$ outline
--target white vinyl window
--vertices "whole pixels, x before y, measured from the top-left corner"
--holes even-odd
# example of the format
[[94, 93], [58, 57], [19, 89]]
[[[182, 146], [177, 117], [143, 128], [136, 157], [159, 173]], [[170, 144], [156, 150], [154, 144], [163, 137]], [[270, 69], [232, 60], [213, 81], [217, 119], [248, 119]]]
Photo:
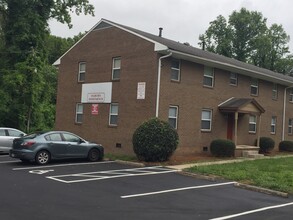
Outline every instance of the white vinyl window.
[[233, 72], [231, 72], [230, 75], [230, 85], [237, 86], [238, 84], [238, 74]]
[[271, 120], [271, 134], [275, 134], [276, 132], [276, 120], [277, 120], [276, 116], [273, 116]]
[[76, 113], [75, 122], [78, 123], [82, 123], [83, 119], [83, 104], [79, 103], [77, 104], [76, 105]]
[[212, 110], [207, 109], [203, 109], [202, 111], [201, 118], [201, 130], [204, 131], [211, 131], [212, 125]]
[[168, 120], [170, 125], [175, 129], [177, 129], [178, 115], [178, 106], [170, 106], [169, 109], [169, 116]]
[[293, 89], [288, 90], [290, 91], [289, 96], [289, 101], [292, 102], [293, 102]]
[[115, 57], [117, 58], [113, 58], [112, 74], [112, 80], [118, 80], [120, 79], [121, 65], [121, 58], [119, 57]]
[[171, 80], [178, 81], [180, 81], [180, 61], [175, 59], [173, 59], [171, 63]]
[[288, 122], [288, 134], [291, 135], [293, 134], [293, 129], [292, 128], [293, 124], [293, 120], [291, 117]]
[[254, 78], [251, 78], [251, 87], [250, 91], [251, 95], [256, 96], [258, 96], [258, 79]]
[[256, 133], [257, 119], [255, 115], [250, 115], [249, 118], [249, 133]]
[[110, 106], [109, 121], [109, 125], [117, 125], [118, 123], [118, 107], [119, 109], [118, 103], [112, 103]]
[[214, 69], [211, 67], [205, 66], [204, 69], [204, 76], [203, 85], [207, 87], [213, 87], [214, 85]]
[[86, 63], [84, 62], [80, 62], [79, 65], [78, 80], [78, 82], [83, 82], [85, 81], [86, 67]]
[[278, 85], [274, 83], [273, 85], [272, 94], [272, 99], [277, 100], [278, 98]]

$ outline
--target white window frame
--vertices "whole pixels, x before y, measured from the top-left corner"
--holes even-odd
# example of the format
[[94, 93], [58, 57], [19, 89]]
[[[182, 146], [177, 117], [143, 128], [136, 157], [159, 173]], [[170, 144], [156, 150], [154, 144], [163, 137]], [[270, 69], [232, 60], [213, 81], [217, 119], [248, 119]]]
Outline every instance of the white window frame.
[[277, 100], [278, 98], [278, 84], [274, 83], [273, 85], [272, 92], [272, 98], [273, 100]]
[[[213, 111], [210, 109], [202, 109], [201, 114], [201, 131], [211, 131], [212, 129], [212, 123]], [[203, 128], [203, 122], [209, 122], [209, 128]], [[205, 112], [208, 112], [209, 114], [209, 118], [204, 118], [203, 115], [204, 117], [203, 113]]]
[[[110, 104], [109, 117], [109, 125], [112, 126], [117, 126], [118, 124], [119, 107], [119, 104], [117, 103], [112, 103]], [[116, 122], [117, 123], [112, 123], [113, 119], [112, 121], [112, 117], [117, 117]], [[114, 106], [116, 107], [117, 105], [117, 112], [113, 112], [113, 108]]]
[[293, 103], [293, 89], [292, 87], [289, 91], [289, 102]]
[[[86, 69], [86, 62], [79, 62], [79, 67], [78, 78], [78, 82], [84, 82], [85, 81]], [[84, 75], [84, 79], [81, 79], [81, 75], [83, 74]], [[83, 65], [84, 65], [84, 70], [80, 67]]]
[[[250, 95], [251, 94], [253, 96], [258, 96], [259, 92], [259, 82], [257, 78], [251, 78]], [[254, 88], [255, 90], [256, 88], [256, 92], [255, 94], [252, 92]]]
[[[180, 80], [180, 74], [181, 70], [180, 72], [181, 66], [181, 61], [176, 59], [172, 59], [171, 64], [171, 79], [172, 81], [176, 81], [179, 82]], [[175, 78], [173, 78], [173, 73], [176, 73], [177, 77]], [[173, 65], [175, 61], [177, 65], [178, 62], [178, 69], [176, 64], [176, 66], [173, 66]]]
[[[204, 66], [204, 75], [203, 84], [206, 88], [207, 87], [213, 88], [214, 86], [214, 68], [208, 66]], [[211, 85], [207, 84], [205, 84], [205, 79], [211, 79]]]
[[238, 84], [238, 74], [234, 72], [230, 72], [230, 85], [235, 86], [239, 85]]
[[[75, 123], [77, 123], [81, 124], [83, 121], [83, 104], [81, 103], [77, 103], [76, 106], [76, 110]], [[80, 120], [78, 116], [81, 116], [81, 118]], [[80, 107], [82, 108], [79, 108]]]
[[[168, 120], [170, 125], [175, 129], [177, 129], [178, 121], [178, 106], [170, 105], [169, 108]], [[175, 109], [175, 115], [170, 115], [170, 111], [171, 109]], [[173, 123], [170, 122], [172, 121], [175, 120], [175, 127]]]
[[[121, 69], [121, 57], [115, 57], [114, 59], [113, 57], [112, 64], [112, 80], [118, 80], [120, 79]], [[116, 66], [116, 61], [120, 61], [119, 64], [119, 66]], [[115, 76], [115, 74], [118, 70], [118, 76], [119, 77]]]
[[[256, 133], [257, 129], [257, 116], [255, 115], [249, 115], [249, 128], [249, 133]], [[252, 131], [250, 128], [251, 128], [251, 124], [252, 125], [254, 129]], [[255, 120], [250, 120], [253, 119]]]
[[288, 123], [288, 134], [291, 135], [293, 134], [293, 118], [289, 118]]
[[271, 134], [276, 134], [276, 130], [277, 118], [276, 116], [272, 116], [271, 121]]

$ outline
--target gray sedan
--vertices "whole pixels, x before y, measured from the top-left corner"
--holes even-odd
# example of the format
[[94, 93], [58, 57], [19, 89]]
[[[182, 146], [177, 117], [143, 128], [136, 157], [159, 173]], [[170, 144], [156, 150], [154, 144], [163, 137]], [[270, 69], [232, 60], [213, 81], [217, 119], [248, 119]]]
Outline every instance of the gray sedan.
[[49, 132], [41, 133], [36, 133], [25, 136], [21, 138], [18, 138], [13, 141], [13, 146], [10, 152], [10, 157], [19, 159], [23, 161], [30, 161], [35, 162], [41, 165], [44, 165], [48, 163], [52, 160], [64, 159], [75, 158], [86, 158], [92, 162], [102, 160], [104, 155], [104, 149], [101, 144], [91, 143], [76, 135], [72, 133], [64, 131], [53, 131]]
[[12, 148], [13, 141], [16, 137], [17, 138], [21, 137], [25, 135], [25, 133], [19, 130], [12, 128], [0, 127], [0, 153], [8, 153], [11, 148]]

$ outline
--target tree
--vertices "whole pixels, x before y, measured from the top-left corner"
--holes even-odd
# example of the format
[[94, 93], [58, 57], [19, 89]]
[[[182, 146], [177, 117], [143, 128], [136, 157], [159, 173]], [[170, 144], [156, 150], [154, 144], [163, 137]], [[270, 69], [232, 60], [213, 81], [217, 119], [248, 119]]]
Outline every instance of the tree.
[[[53, 41], [49, 34], [48, 20], [54, 18], [63, 23], [67, 23], [71, 28], [71, 13], [74, 12], [79, 15], [81, 13], [94, 15], [94, 7], [86, 0], [72, 0], [68, 1], [60, 0], [0, 0], [0, 41], [2, 44], [0, 46], [0, 93], [4, 98], [0, 105], [0, 111], [2, 108], [4, 113], [0, 113], [0, 123], [5, 126], [17, 127], [27, 132], [38, 129], [52, 128], [54, 121], [54, 116], [55, 112], [54, 107], [56, 100], [56, 71], [51, 66], [52, 60], [58, 57], [58, 53], [52, 53], [52, 47], [47, 45]], [[71, 46], [71, 41], [68, 40], [68, 45], [65, 45], [63, 40], [59, 45], [64, 46], [57, 51], [61, 52]]]
[[266, 25], [267, 19], [263, 17], [260, 12], [253, 11], [249, 11], [244, 8], [242, 8], [239, 12], [235, 11], [230, 15], [228, 21], [221, 15], [217, 17], [217, 19], [211, 22], [209, 27], [204, 34], [199, 37], [200, 42], [199, 45], [205, 44], [206, 50], [216, 53], [258, 66], [282, 73], [289, 74], [288, 70], [293, 69], [293, 66], [291, 61], [292, 57], [289, 53], [289, 49], [288, 44], [290, 39], [281, 25], [273, 24], [269, 29]]

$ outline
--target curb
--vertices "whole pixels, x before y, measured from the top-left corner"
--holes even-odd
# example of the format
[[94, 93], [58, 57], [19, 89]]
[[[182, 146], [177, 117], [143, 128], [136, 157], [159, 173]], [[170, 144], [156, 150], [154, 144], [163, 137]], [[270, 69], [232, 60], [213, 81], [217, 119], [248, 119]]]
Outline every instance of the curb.
[[141, 167], [145, 167], [145, 164], [136, 162], [125, 161], [121, 160], [115, 160], [115, 162], [122, 164], [130, 165], [135, 166]]
[[268, 189], [260, 187], [250, 185], [239, 183], [235, 183], [234, 186], [241, 188], [250, 190], [258, 192], [267, 194], [281, 197], [288, 198], [289, 198], [289, 194], [287, 193], [282, 192]]

